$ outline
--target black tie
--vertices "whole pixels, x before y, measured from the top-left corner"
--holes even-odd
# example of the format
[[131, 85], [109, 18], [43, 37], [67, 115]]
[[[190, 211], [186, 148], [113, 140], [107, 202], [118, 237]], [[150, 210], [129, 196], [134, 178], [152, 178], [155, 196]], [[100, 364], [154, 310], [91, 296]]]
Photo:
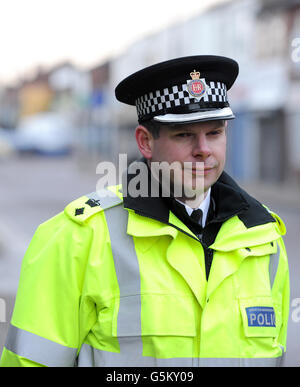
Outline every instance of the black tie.
[[191, 219], [193, 220], [201, 226], [202, 226], [202, 221], [203, 213], [201, 209], [196, 209], [198, 210], [193, 210], [192, 214], [191, 215]]

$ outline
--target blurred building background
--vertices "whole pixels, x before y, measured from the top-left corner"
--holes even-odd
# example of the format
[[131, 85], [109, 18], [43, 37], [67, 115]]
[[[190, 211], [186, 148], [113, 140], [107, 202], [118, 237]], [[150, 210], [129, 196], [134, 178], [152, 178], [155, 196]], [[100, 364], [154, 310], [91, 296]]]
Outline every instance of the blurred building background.
[[[30, 79], [24, 79], [0, 91], [0, 127], [9, 130], [18, 151], [30, 148], [23, 129], [25, 118], [47, 112], [62, 116], [76, 133], [58, 151], [76, 151], [80, 161], [112, 160], [118, 153], [127, 153], [130, 160], [139, 156], [132, 135], [137, 121], [135, 109], [118, 103], [114, 97], [114, 88], [123, 77], [148, 65], [180, 56], [204, 54], [224, 55], [236, 59], [240, 65], [240, 75], [230, 94], [231, 102], [237, 118], [231, 125], [227, 166], [227, 171], [240, 181], [258, 181], [281, 184], [285, 182], [300, 186], [300, 159], [298, 148], [300, 141], [300, 57], [297, 53], [297, 40], [300, 36], [300, 0], [233, 0], [212, 8], [184, 22], [169, 26], [152, 35], [137, 41], [123, 53], [87, 70], [78, 69], [71, 63], [62, 63], [48, 70], [39, 68]], [[11, 133], [21, 131], [23, 137], [16, 139]], [[41, 129], [36, 135], [44, 136]], [[55, 152], [54, 146], [48, 152]]]
[[[181, 22], [175, 23], [138, 40], [125, 50], [88, 69], [79, 68], [69, 61], [47, 68], [40, 67], [10, 85], [0, 86], [0, 172], [1, 180], [0, 209], [0, 329], [0, 355], [14, 302], [23, 255], [38, 224], [61, 211], [68, 202], [82, 195], [95, 190], [97, 181], [96, 166], [101, 161], [114, 161], [117, 165], [119, 153], [127, 153], [129, 162], [139, 156], [134, 137], [137, 118], [135, 108], [119, 103], [114, 96], [114, 89], [120, 80], [148, 65], [177, 57], [203, 54], [222, 55], [234, 58], [240, 64], [240, 76], [228, 96], [237, 119], [230, 121], [226, 170], [256, 197], [281, 215], [286, 223], [288, 231], [285, 239], [291, 267], [291, 298], [295, 306], [300, 304], [299, 262], [300, 200], [300, 0], [224, 0], [220, 4]], [[289, 350], [286, 365], [300, 366], [300, 316], [291, 320], [288, 341]], [[6, 310], [1, 309], [1, 300], [5, 300]]]

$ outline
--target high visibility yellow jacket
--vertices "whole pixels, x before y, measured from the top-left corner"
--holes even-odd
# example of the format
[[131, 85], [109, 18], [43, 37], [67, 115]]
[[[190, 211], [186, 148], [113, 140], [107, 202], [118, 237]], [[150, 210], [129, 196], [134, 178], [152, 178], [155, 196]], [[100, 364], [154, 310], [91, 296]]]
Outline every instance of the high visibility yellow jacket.
[[[285, 227], [281, 219], [253, 200], [243, 197], [247, 203], [243, 212], [224, 221], [213, 244], [209, 247], [213, 252], [212, 267], [207, 281], [205, 272], [204, 249], [198, 238], [171, 212], [151, 216], [138, 203], [133, 210], [133, 198], [124, 200], [119, 186], [108, 189], [110, 196], [100, 192], [84, 196], [68, 205], [63, 212], [39, 226], [23, 261], [18, 292], [7, 339], [1, 360], [1, 366], [174, 366], [182, 367], [217, 366], [278, 366], [285, 351], [289, 305], [289, 281], [287, 257], [282, 237], [285, 233]], [[151, 208], [152, 214], [163, 209]], [[255, 220], [253, 210], [258, 215]]]

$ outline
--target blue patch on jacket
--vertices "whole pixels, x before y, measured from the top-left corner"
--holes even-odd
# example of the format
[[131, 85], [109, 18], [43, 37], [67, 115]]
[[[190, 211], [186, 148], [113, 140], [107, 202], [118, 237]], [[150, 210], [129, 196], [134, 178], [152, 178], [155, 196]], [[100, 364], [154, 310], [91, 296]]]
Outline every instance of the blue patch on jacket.
[[274, 308], [272, 307], [264, 307], [259, 306], [255, 307], [250, 307], [246, 308], [246, 310], [248, 321], [248, 326], [251, 327], [276, 327], [275, 314]]

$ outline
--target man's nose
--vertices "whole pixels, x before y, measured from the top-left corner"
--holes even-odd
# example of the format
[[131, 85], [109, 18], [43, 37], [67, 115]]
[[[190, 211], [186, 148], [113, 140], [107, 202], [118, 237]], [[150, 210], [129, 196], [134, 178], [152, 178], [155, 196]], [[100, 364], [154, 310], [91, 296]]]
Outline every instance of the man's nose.
[[195, 140], [193, 148], [193, 156], [196, 157], [202, 157], [200, 158], [205, 159], [211, 154], [211, 150], [209, 144], [209, 143], [205, 135], [200, 135], [196, 137]]

